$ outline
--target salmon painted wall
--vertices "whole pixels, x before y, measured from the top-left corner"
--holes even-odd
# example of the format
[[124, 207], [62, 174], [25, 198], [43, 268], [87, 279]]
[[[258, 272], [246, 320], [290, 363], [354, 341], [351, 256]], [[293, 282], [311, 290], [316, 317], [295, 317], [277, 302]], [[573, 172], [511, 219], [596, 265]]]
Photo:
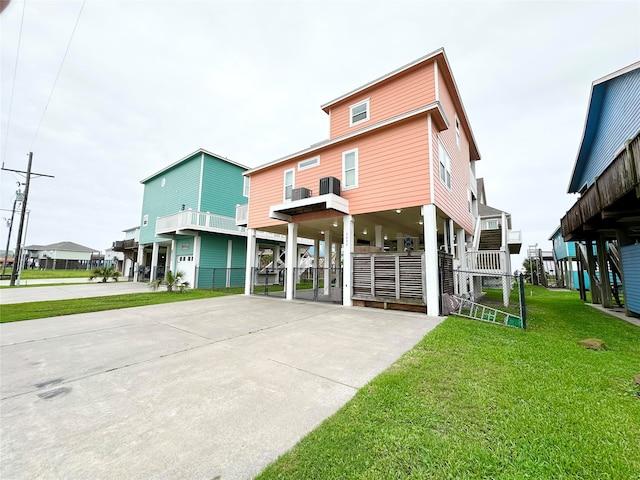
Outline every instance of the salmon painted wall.
[[[330, 113], [330, 138], [334, 138], [389, 118], [435, 102], [435, 78], [433, 64], [433, 60], [424, 63], [374, 86], [367, 90], [331, 106]], [[368, 98], [370, 99], [369, 107], [370, 111], [369, 120], [351, 127], [349, 126], [350, 110], [351, 106]]]
[[[305, 187], [313, 190], [313, 197], [318, 195], [320, 178], [330, 176], [339, 178], [343, 188], [342, 167], [342, 153], [358, 147], [358, 187], [342, 191], [342, 196], [350, 202], [350, 214], [359, 214], [427, 204], [430, 200], [429, 183], [429, 148], [427, 116], [422, 115], [386, 128], [321, 149], [309, 155], [300, 156], [272, 167], [251, 174], [248, 228], [262, 228], [283, 223], [269, 218], [269, 206], [283, 203], [284, 171], [295, 167], [294, 188]], [[319, 165], [305, 170], [297, 170], [298, 162], [317, 155], [321, 156]]]
[[[460, 121], [460, 149], [457, 145], [455, 123], [456, 113], [460, 119], [463, 113], [456, 111], [452, 97], [456, 93], [450, 90], [445, 81], [439, 68], [438, 74], [439, 100], [447, 118], [450, 124], [449, 128], [434, 134], [433, 148], [434, 152], [434, 176], [435, 204], [459, 225], [464, 228], [467, 233], [473, 234], [473, 218], [468, 208], [467, 193], [470, 183], [469, 140]], [[442, 142], [451, 159], [451, 189], [447, 188], [441, 180], [439, 170], [439, 154], [438, 139]]]

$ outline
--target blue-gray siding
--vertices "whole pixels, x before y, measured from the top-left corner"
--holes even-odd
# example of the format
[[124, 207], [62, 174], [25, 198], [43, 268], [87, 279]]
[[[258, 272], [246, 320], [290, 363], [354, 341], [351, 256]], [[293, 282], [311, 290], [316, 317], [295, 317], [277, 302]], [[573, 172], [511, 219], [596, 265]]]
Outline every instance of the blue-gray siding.
[[624, 277], [625, 301], [628, 309], [635, 313], [640, 314], [640, 244], [625, 246], [621, 248], [621, 257]]
[[583, 142], [579, 153], [576, 171], [570, 185], [570, 191], [579, 191], [584, 184], [590, 186], [594, 181], [595, 177], [601, 174], [614, 159], [616, 153], [624, 143], [640, 130], [640, 69], [636, 69], [602, 84], [595, 86], [593, 90]]

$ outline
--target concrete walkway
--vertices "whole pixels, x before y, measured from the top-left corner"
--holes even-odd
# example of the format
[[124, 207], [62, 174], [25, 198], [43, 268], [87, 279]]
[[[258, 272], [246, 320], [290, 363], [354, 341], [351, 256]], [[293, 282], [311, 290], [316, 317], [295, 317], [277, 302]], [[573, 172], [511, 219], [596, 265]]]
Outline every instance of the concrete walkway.
[[442, 320], [420, 314], [345, 307], [327, 304], [291, 302], [261, 297], [232, 296], [12, 323], [0, 325], [0, 376], [1, 478], [188, 479], [250, 479], [353, 397], [357, 390], [389, 366]]
[[81, 284], [60, 285], [52, 286], [42, 286], [23, 288], [6, 288], [0, 289], [0, 304], [24, 303], [28, 302], [52, 300], [61, 300], [77, 298], [83, 298], [146, 292], [150, 291], [148, 284], [140, 282], [124, 282], [120, 281], [103, 283], [99, 282], [88, 282], [84, 279], [85, 283]]

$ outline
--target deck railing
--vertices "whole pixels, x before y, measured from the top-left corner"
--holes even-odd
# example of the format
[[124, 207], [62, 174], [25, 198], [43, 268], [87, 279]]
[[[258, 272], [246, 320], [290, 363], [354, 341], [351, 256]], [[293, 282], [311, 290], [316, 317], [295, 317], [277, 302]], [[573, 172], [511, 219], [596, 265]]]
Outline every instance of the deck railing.
[[235, 217], [236, 225], [241, 226], [246, 226], [248, 222], [248, 204], [240, 205], [239, 203], [236, 207], [236, 213]]
[[188, 210], [162, 217], [158, 217], [156, 221], [156, 235], [162, 234], [173, 233], [179, 230], [190, 230], [205, 231], [241, 235], [245, 235], [246, 229], [237, 225], [234, 218], [205, 212]]
[[496, 273], [509, 273], [505, 271], [507, 264], [507, 252], [500, 250], [473, 250], [471, 249], [467, 251], [467, 269], [473, 271]]

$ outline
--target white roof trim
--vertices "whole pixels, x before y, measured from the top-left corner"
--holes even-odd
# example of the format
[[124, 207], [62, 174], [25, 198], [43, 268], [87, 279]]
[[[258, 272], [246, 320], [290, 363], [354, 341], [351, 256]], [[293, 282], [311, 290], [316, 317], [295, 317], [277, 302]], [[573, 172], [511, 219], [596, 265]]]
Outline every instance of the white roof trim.
[[437, 109], [444, 120], [448, 129], [449, 122], [439, 102], [435, 102], [430, 104], [382, 121], [377, 123], [332, 139], [317, 143], [308, 148], [280, 158], [257, 167], [245, 171], [242, 175], [247, 175], [272, 166], [303, 155], [307, 155], [324, 148], [358, 136], [388, 125]]
[[204, 153], [210, 156], [212, 156], [226, 162], [244, 169], [248, 169], [248, 167], [239, 163], [233, 161], [221, 155], [208, 151], [204, 149], [200, 148], [186, 156], [151, 175], [147, 177], [140, 181], [140, 183], [145, 183], [151, 179], [172, 168], [178, 165], [188, 159], [200, 153]]
[[444, 48], [441, 47], [437, 50], [419, 58], [386, 74], [376, 79], [365, 84], [320, 106], [323, 110], [328, 107], [337, 103], [370, 87], [387, 79], [413, 67], [442, 53], [444, 54]]

